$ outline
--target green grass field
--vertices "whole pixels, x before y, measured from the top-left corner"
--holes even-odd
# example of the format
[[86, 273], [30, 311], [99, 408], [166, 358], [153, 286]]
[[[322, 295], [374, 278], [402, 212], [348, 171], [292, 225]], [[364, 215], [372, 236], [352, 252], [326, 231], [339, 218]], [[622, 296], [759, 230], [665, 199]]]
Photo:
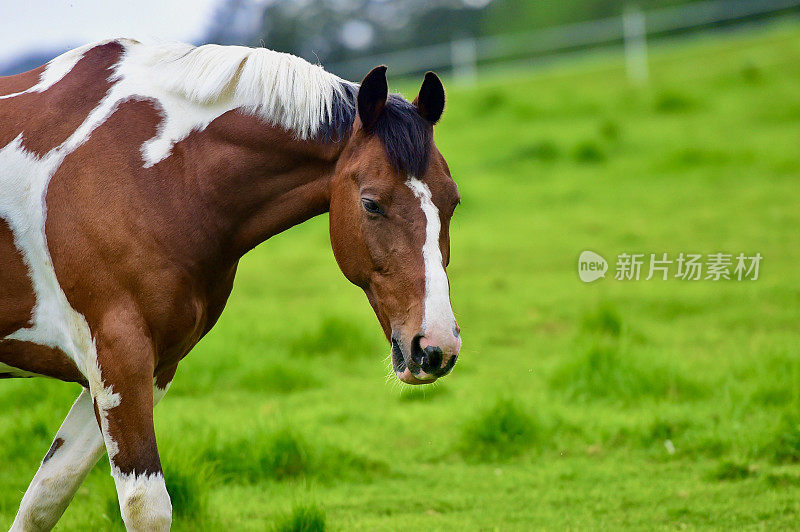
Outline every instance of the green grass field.
[[[448, 109], [436, 135], [464, 197], [452, 227], [451, 285], [454, 306], [465, 344], [454, 372], [435, 386], [411, 389], [388, 379], [387, 346], [363, 294], [342, 277], [330, 251], [325, 216], [276, 237], [244, 258], [231, 300], [219, 324], [183, 362], [169, 394], [156, 410], [156, 426], [178, 530], [455, 530], [743, 528], [790, 529], [800, 521], [800, 26], [788, 24], [757, 32], [688, 41], [652, 50], [650, 86], [636, 89], [626, 82], [621, 58], [608, 54], [536, 71], [498, 75], [473, 88], [450, 88]], [[77, 386], [43, 380], [0, 382], [0, 529], [10, 525], [22, 495], [78, 391]], [[586, 285], [577, 278], [577, 256], [588, 248], [613, 261], [619, 253], [761, 253], [763, 257], [758, 281], [616, 281], [611, 277]], [[105, 457], [87, 480], [60, 523], [61, 530], [121, 529], [112, 482]]]

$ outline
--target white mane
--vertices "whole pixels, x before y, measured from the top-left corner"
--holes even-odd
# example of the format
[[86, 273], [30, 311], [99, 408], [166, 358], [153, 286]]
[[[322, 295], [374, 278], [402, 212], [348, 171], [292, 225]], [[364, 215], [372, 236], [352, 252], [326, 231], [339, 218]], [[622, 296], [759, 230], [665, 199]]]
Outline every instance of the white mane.
[[180, 43], [149, 45], [129, 42], [124, 61], [138, 63], [147, 69], [147, 74], [153, 83], [196, 104], [239, 108], [260, 116], [267, 121], [294, 132], [303, 139], [315, 136], [322, 125], [332, 120], [334, 98], [345, 99], [343, 84], [350, 83], [296, 56], [267, 49], [236, 46], [205, 45], [197, 47]]

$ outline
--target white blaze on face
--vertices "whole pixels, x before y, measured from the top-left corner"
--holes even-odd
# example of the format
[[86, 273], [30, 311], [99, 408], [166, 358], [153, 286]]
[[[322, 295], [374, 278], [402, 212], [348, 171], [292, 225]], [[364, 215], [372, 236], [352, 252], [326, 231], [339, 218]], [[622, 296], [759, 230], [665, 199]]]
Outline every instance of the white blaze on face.
[[426, 237], [422, 249], [425, 271], [425, 290], [424, 311], [421, 329], [426, 336], [452, 335], [455, 323], [449, 295], [449, 282], [444, 268], [442, 255], [439, 243], [441, 228], [441, 223], [438, 210], [433, 202], [429, 187], [417, 178], [410, 176], [406, 184], [420, 201], [421, 207], [426, 219]]

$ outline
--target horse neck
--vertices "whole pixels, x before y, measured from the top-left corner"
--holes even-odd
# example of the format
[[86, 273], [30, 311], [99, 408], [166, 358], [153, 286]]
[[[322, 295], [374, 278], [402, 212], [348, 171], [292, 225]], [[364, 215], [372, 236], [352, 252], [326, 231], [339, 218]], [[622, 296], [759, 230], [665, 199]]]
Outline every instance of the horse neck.
[[185, 178], [197, 186], [205, 215], [200, 222], [206, 225], [205, 234], [222, 243], [215, 261], [236, 262], [248, 251], [269, 238], [295, 225], [328, 211], [330, 200], [329, 186], [336, 163], [345, 143], [308, 141], [300, 140], [281, 128], [266, 125], [258, 119], [237, 113], [230, 113], [214, 121], [201, 136], [194, 140], [199, 144], [184, 151], [192, 156], [184, 166]]

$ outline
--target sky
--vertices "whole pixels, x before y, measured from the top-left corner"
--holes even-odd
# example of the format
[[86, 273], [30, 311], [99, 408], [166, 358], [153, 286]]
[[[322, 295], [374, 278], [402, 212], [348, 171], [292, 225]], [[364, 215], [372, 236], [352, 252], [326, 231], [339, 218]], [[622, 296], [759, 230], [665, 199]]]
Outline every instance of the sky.
[[145, 41], [160, 40], [195, 41], [203, 36], [218, 0], [0, 0], [0, 67], [28, 52], [46, 51], [70, 48], [111, 37], [129, 37]]

